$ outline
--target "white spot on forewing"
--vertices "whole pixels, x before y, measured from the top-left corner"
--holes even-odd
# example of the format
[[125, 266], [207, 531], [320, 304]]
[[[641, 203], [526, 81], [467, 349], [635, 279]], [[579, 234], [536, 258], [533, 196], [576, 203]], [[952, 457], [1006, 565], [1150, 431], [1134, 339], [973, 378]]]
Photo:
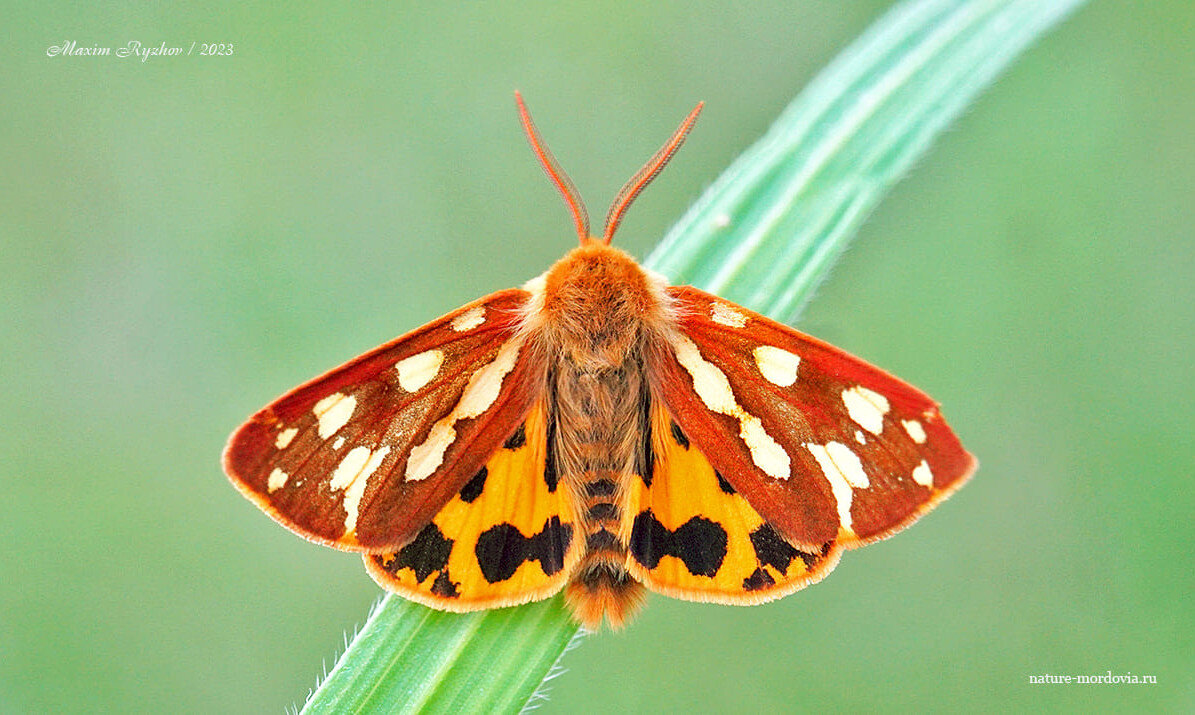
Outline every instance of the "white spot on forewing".
[[368, 447], [360, 446], [349, 451], [334, 470], [329, 483], [329, 488], [335, 490], [343, 490], [352, 484], [352, 483], [371, 456], [372, 452]]
[[809, 443], [805, 445], [817, 461], [830, 484], [837, 503], [837, 509], [842, 527], [848, 530], [852, 529], [851, 507], [853, 499], [853, 489], [870, 487], [870, 482], [857, 455], [847, 445], [832, 441], [824, 445]]
[[337, 437], [332, 446], [333, 450], [338, 450], [342, 447], [345, 442], [344, 437]]
[[915, 482], [924, 486], [933, 488], [933, 478], [932, 471], [924, 459], [912, 471], [911, 476]]
[[501, 347], [493, 361], [475, 372], [470, 378], [457, 404], [449, 415], [435, 423], [423, 443], [412, 448], [409, 455], [405, 476], [406, 481], [416, 481], [426, 479], [441, 465], [445, 452], [456, 438], [455, 423], [460, 420], [477, 417], [493, 405], [500, 393], [503, 380], [514, 367], [521, 343], [520, 338], [510, 340]]
[[858, 443], [862, 445], [866, 445], [866, 440], [865, 436], [862, 431], [856, 429], [855, 434], [855, 438]]
[[704, 359], [694, 343], [686, 336], [678, 335], [671, 341], [678, 361], [690, 374], [693, 379], [695, 391], [707, 408], [718, 413], [733, 416], [742, 411], [735, 400], [728, 380], [721, 370]]
[[480, 326], [485, 321], [485, 307], [480, 305], [472, 308], [454, 318], [451, 322], [452, 329], [457, 332], [464, 332]]
[[740, 435], [749, 448], [754, 461], [766, 474], [778, 479], [787, 479], [790, 474], [790, 460], [787, 453], [764, 429], [760, 420], [744, 413], [744, 417], [740, 418], [741, 429]]
[[280, 432], [276, 438], [275, 445], [277, 449], [284, 449], [290, 444], [298, 432], [298, 428], [289, 428]]
[[428, 350], [398, 361], [395, 365], [398, 375], [399, 384], [405, 391], [413, 393], [419, 390], [435, 378], [439, 371], [445, 357], [444, 353], [439, 350]]
[[456, 433], [451, 423], [446, 418], [434, 424], [423, 444], [411, 448], [406, 468], [405, 479], [410, 482], [425, 479], [429, 476], [439, 467], [442, 462], [445, 451], [455, 438]]
[[857, 454], [848, 445], [832, 440], [825, 445], [825, 449], [842, 475], [853, 488], [862, 489], [870, 487], [870, 481]]
[[878, 436], [883, 431], [883, 420], [889, 409], [889, 402], [884, 396], [861, 386], [857, 386], [843, 391], [842, 399], [851, 419], [868, 431]]
[[343, 507], [346, 513], [345, 526], [345, 533], [354, 531], [357, 523], [360, 501], [370, 478], [390, 451], [390, 446], [383, 446], [375, 451], [363, 446], [358, 446], [349, 451], [335, 469], [328, 487], [334, 490], [343, 490]]
[[852, 489], [834, 463], [825, 446], [814, 444], [805, 444], [817, 461], [823, 473], [830, 483], [835, 500], [841, 527], [849, 531], [852, 529], [852, 523], [851, 508], [853, 497]]
[[502, 346], [492, 362], [475, 372], [467, 384], [459, 402], [453, 411], [457, 419], [477, 417], [490, 407], [498, 397], [504, 378], [514, 367], [520, 346], [520, 341], [511, 339]]
[[915, 420], [903, 420], [902, 425], [912, 440], [918, 444], [923, 444], [926, 440], [926, 434], [921, 423]]
[[711, 318], [714, 322], [728, 327], [741, 328], [747, 324], [747, 316], [731, 305], [723, 302], [715, 302], [711, 304]]
[[343, 427], [351, 417], [356, 406], [356, 398], [337, 392], [322, 399], [314, 405], [313, 412], [318, 420], [318, 433], [321, 439], [329, 438]]
[[769, 381], [781, 387], [788, 387], [795, 383], [800, 360], [798, 356], [786, 350], [771, 346], [758, 346], [753, 352], [754, 358], [761, 374]]
[[267, 487], [270, 494], [286, 485], [290, 475], [278, 468], [274, 468], [268, 477]]
[[740, 426], [740, 436], [746, 444], [757, 467], [774, 479], [788, 479], [791, 475], [791, 461], [787, 453], [766, 431], [758, 418], [748, 413], [736, 402], [727, 377], [719, 368], [705, 360], [692, 340], [683, 335], [677, 334], [671, 340], [677, 360], [693, 379], [694, 390], [709, 410], [738, 419]]

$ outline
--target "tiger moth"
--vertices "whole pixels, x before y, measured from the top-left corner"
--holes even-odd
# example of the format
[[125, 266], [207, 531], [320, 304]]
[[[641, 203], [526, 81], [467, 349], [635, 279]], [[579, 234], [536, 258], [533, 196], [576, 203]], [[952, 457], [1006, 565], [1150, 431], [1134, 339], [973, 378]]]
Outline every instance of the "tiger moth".
[[385, 589], [432, 608], [461, 612], [509, 606], [544, 599], [562, 591], [575, 619], [587, 627], [621, 627], [643, 602], [646, 590], [693, 601], [745, 605], [778, 599], [826, 576], [844, 551], [887, 537], [912, 523], [963, 484], [977, 466], [927, 395], [846, 352], [694, 287], [676, 287], [609, 244], [627, 208], [681, 146], [703, 105], [699, 104], [664, 145], [623, 187], [608, 212], [602, 237], [590, 235], [588, 215], [576, 189], [544, 144], [518, 92], [519, 115], [535, 154], [570, 211], [581, 244], [524, 286], [488, 295], [301, 385], [260, 410], [230, 436], [223, 466], [236, 487], [270, 516], [306, 539], [363, 555], [369, 574]]

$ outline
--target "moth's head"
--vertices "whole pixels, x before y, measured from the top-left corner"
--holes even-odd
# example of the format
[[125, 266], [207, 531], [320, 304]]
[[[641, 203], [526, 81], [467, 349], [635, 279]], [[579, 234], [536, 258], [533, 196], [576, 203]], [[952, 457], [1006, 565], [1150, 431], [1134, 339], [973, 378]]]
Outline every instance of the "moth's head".
[[684, 141], [704, 104], [700, 102], [658, 152], [623, 185], [608, 211], [602, 237], [590, 235], [588, 213], [575, 186], [543, 142], [519, 93], [515, 93], [520, 116], [530, 143], [545, 172], [562, 195], [571, 214], [580, 243], [547, 272], [524, 286], [532, 293], [525, 324], [528, 329], [536, 331], [551, 350], [559, 351], [583, 369], [596, 370], [621, 367], [638, 347], [645, 331], [662, 320], [668, 303], [663, 278], [643, 270], [631, 256], [609, 244], [628, 207], [647, 184], [655, 178]]
[[545, 172], [562, 195], [573, 219], [582, 249], [593, 242], [608, 246], [627, 209], [637, 196], [659, 173], [683, 143], [705, 103], [700, 102], [681, 124], [666, 143], [624, 184], [608, 210], [602, 237], [598, 238], [590, 234], [588, 213], [576, 187], [544, 143], [530, 116], [520, 93], [516, 91], [515, 95], [521, 121], [532, 148]]
[[629, 255], [596, 239], [589, 239], [568, 253], [545, 273], [525, 286], [533, 292], [534, 314], [527, 316], [549, 350], [561, 353], [581, 368], [588, 370], [612, 369], [623, 365], [638, 349], [645, 330], [660, 320], [667, 304], [664, 294], [666, 283], [661, 277], [646, 271]]

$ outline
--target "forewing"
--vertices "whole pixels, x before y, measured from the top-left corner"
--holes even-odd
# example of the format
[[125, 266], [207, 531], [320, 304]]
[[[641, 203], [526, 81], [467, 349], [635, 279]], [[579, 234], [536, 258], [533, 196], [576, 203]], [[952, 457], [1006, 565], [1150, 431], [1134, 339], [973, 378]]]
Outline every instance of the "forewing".
[[668, 349], [654, 350], [649, 359], [656, 391], [684, 431], [732, 486], [794, 546], [813, 551], [834, 540], [846, 548], [880, 539], [906, 526], [962, 485], [977, 464], [944, 421], [933, 399], [881, 370], [834, 347], [757, 314], [690, 287], [669, 288], [679, 316], [680, 332], [671, 339]]
[[542, 402], [533, 408], [525, 421], [493, 456], [408, 544], [392, 553], [365, 555], [368, 572], [384, 588], [431, 607], [457, 612], [512, 605], [545, 598], [561, 590], [581, 551], [576, 535], [576, 518], [570, 495], [546, 469], [547, 437], [545, 409]]
[[286, 394], [253, 416], [232, 435], [224, 453], [224, 468], [236, 486], [276, 520], [309, 539], [347, 550], [378, 552], [404, 545], [472, 477], [525, 417], [543, 384], [542, 368], [522, 350], [517, 328], [528, 293], [514, 288], [488, 296], [359, 357]]
[[628, 501], [633, 518], [629, 541], [629, 571], [649, 589], [669, 596], [691, 600], [746, 605], [774, 599], [821, 579], [837, 563], [841, 548], [832, 541], [817, 549], [799, 550], [785, 541], [710, 463], [659, 402], [653, 406], [651, 422], [653, 464], [646, 478], [632, 480]]

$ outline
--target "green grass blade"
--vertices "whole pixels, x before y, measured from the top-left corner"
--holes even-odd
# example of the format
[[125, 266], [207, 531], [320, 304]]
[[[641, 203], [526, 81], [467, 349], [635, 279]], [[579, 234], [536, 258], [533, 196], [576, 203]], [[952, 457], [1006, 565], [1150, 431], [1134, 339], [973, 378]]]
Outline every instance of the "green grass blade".
[[926, 0], [898, 4], [820, 74], [782, 114], [767, 134], [736, 161], [672, 229], [646, 262], [678, 283], [691, 283], [776, 318], [792, 320], [811, 296], [866, 215], [951, 121], [1030, 43], [1081, 4], [1083, 0]]
[[527, 606], [460, 615], [436, 611], [391, 595], [381, 601], [332, 670], [308, 700], [303, 713], [444, 712], [519, 712], [530, 699], [578, 631], [559, 598]]
[[[853, 232], [886, 191], [928, 147], [935, 137], [1027, 46], [1084, 0], [920, 0], [898, 4], [820, 74], [781, 116], [769, 132], [732, 165], [677, 224], [645, 263], [680, 283], [694, 284], [779, 319], [793, 318], [826, 275]], [[378, 607], [304, 707], [304, 712], [518, 712], [531, 699], [577, 632], [559, 598], [527, 606], [466, 615], [440, 613], [389, 595]]]

